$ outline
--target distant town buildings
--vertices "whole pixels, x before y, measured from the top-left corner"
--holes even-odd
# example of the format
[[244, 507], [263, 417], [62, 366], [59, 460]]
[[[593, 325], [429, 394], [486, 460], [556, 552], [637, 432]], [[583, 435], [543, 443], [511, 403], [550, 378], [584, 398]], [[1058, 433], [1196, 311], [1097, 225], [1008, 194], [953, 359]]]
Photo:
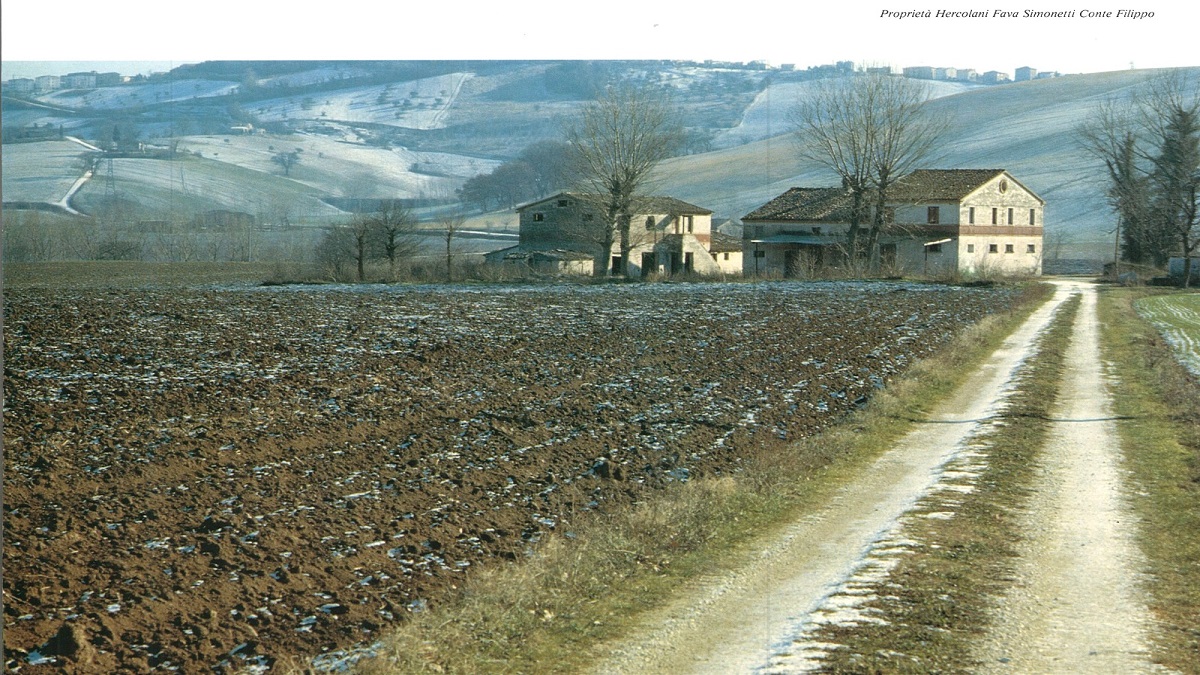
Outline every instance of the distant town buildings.
[[62, 89], [92, 89], [103, 87], [117, 86], [127, 81], [127, 78], [116, 72], [99, 73], [95, 71], [71, 73], [63, 76], [53, 75], [44, 75], [33, 78], [14, 78], [4, 82], [3, 87], [6, 92], [25, 94], [43, 94]]

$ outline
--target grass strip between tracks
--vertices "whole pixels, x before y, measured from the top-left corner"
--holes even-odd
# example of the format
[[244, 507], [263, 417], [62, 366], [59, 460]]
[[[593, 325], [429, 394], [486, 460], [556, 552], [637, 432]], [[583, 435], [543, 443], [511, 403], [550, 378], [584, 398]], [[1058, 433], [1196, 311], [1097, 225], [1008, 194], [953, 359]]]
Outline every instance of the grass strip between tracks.
[[[1051, 424], [1046, 417], [1047, 401], [1055, 400], [1080, 298], [1076, 295], [1061, 306], [1048, 329], [1039, 337], [1035, 352], [1017, 372], [1015, 388], [995, 427], [980, 438], [985, 467], [974, 482], [974, 492], [955, 496], [960, 500], [952, 518], [909, 518], [902, 534], [912, 547], [885, 579], [876, 585], [877, 596], [862, 607], [881, 622], [825, 625], [811, 637], [815, 643], [841, 645], [827, 652], [821, 672], [872, 672], [905, 673], [970, 672], [977, 664], [971, 647], [987, 625], [990, 604], [1012, 584], [1017, 544], [1022, 536], [1020, 511], [1027, 498]], [[913, 515], [946, 509], [937, 498], [928, 498], [917, 504]]]
[[936, 356], [917, 364], [859, 411], [818, 436], [796, 442], [791, 453], [745, 457], [737, 477], [700, 478], [617, 512], [575, 517], [572, 529], [546, 539], [525, 560], [474, 571], [454, 598], [415, 615], [384, 641], [375, 658], [358, 663], [358, 670], [368, 673], [461, 672], [579, 672], [596, 661], [598, 646], [637, 629], [640, 613], [663, 603], [699, 577], [730, 569], [762, 547], [755, 545], [818, 504], [905, 433], [933, 405], [952, 390], [1053, 292], [1047, 285], [1030, 285], [1013, 306], [992, 316], [961, 335]]
[[1151, 610], [1156, 621], [1153, 639], [1154, 660], [1182, 673], [1200, 673], [1200, 381], [1177, 362], [1168, 343], [1135, 311], [1134, 302], [1155, 290], [1112, 288], [1102, 293], [1098, 311], [1103, 326], [1102, 349], [1116, 382], [1112, 388], [1126, 467], [1131, 473], [1136, 487], [1130, 499], [1139, 519], [1139, 543], [1151, 569], [1146, 586], [1152, 597]]

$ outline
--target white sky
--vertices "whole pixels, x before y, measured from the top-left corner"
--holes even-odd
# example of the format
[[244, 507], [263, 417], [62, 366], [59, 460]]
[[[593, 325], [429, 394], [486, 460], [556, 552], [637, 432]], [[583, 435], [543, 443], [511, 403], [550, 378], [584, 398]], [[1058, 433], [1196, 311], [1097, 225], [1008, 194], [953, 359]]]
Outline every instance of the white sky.
[[[952, 0], [853, 0], [806, 2], [802, 0], [748, 0], [702, 3], [698, 0], [598, 0], [585, 9], [559, 0], [447, 0], [419, 4], [402, 1], [387, 6], [377, 0], [343, 0], [316, 4], [317, 9], [282, 9], [281, 3], [219, 0], [183, 5], [147, 0], [4, 0], [0, 25], [4, 78], [80, 70], [79, 63], [38, 65], [45, 73], [28, 73], [29, 61], [132, 62], [113, 69], [124, 74], [166, 69], [186, 62], [225, 59], [556, 59], [575, 58], [761, 60], [804, 67], [841, 60], [875, 64], [948, 66], [1010, 72], [1021, 65], [1066, 73], [1200, 65], [1193, 38], [1200, 21], [1200, 5], [1172, 0], [1089, 5], [1090, 0], [1056, 0], [1058, 7], [1043, 0], [1025, 0], [1029, 4]], [[880, 17], [883, 10], [1004, 10], [1116, 11], [1124, 6], [1155, 13], [1152, 18], [1009, 18], [957, 19]]]

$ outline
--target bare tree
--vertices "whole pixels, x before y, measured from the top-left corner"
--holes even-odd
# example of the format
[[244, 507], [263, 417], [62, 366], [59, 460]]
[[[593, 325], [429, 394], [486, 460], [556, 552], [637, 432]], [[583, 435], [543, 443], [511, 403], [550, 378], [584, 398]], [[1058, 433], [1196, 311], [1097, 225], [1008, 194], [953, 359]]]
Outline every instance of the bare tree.
[[[629, 254], [634, 244], [631, 238], [631, 223], [634, 198], [647, 194], [653, 171], [664, 160], [674, 155], [682, 145], [683, 131], [679, 114], [663, 91], [617, 84], [602, 91], [595, 100], [584, 106], [577, 119], [565, 128], [564, 135], [569, 145], [573, 182], [583, 197], [593, 199], [605, 220], [597, 225], [603, 255], [606, 260], [618, 240], [621, 254], [612, 272], [623, 276], [626, 272]], [[606, 264], [597, 268], [596, 273], [601, 276], [608, 269]]]
[[[1185, 80], [1174, 73], [1153, 83], [1152, 94], [1145, 101], [1148, 125], [1158, 148], [1149, 159], [1152, 167], [1149, 178], [1153, 189], [1151, 211], [1170, 247], [1177, 247], [1183, 258], [1183, 286], [1190, 286], [1192, 256], [1200, 244], [1200, 201], [1200, 93], [1187, 94]], [[1165, 248], [1164, 257], [1170, 254], [1170, 248]]]
[[1149, 81], [1126, 100], [1109, 100], [1099, 106], [1093, 116], [1077, 130], [1084, 146], [1106, 166], [1109, 199], [1120, 220], [1125, 248], [1120, 254], [1124, 260], [1165, 265], [1173, 250], [1178, 250], [1184, 258], [1184, 284], [1190, 284], [1191, 257], [1200, 247], [1200, 95], [1175, 70]]
[[445, 244], [446, 278], [447, 282], [453, 282], [454, 242], [454, 238], [461, 230], [465, 222], [465, 216], [457, 212], [449, 212], [438, 219], [438, 224], [443, 230], [443, 236]]
[[272, 161], [282, 167], [285, 172], [285, 176], [290, 176], [290, 169], [300, 162], [300, 155], [299, 151], [293, 151], [291, 152], [279, 152], [272, 156]]
[[317, 263], [326, 269], [333, 280], [342, 280], [346, 275], [346, 270], [353, 260], [353, 255], [355, 240], [350, 227], [343, 224], [328, 227], [317, 244], [314, 257]]
[[417, 250], [419, 245], [416, 237], [417, 219], [411, 210], [397, 200], [384, 200], [377, 211], [369, 216], [371, 227], [376, 245], [388, 261], [390, 278], [395, 281], [397, 262], [401, 258], [413, 255]]
[[1119, 258], [1131, 262], [1146, 262], [1154, 246], [1149, 226], [1149, 184], [1141, 158], [1140, 147], [1144, 141], [1139, 138], [1141, 132], [1138, 113], [1130, 103], [1109, 100], [1101, 104], [1091, 118], [1078, 127], [1077, 132], [1081, 143], [1085, 150], [1103, 162], [1106, 169], [1107, 197], [1118, 218], [1118, 239], [1123, 245]]
[[[885, 224], [885, 207], [889, 189], [894, 182], [929, 158], [947, 126], [947, 120], [930, 115], [925, 104], [932, 97], [926, 84], [916, 80], [880, 74], [864, 73], [845, 78], [821, 80], [814, 83], [811, 93], [790, 112], [791, 123], [796, 127], [798, 153], [803, 157], [829, 169], [838, 175], [851, 197], [851, 220], [846, 243], [852, 266], [865, 254], [876, 262], [879, 236]], [[871, 211], [873, 196], [874, 212], [866, 242], [860, 241], [860, 227]]]

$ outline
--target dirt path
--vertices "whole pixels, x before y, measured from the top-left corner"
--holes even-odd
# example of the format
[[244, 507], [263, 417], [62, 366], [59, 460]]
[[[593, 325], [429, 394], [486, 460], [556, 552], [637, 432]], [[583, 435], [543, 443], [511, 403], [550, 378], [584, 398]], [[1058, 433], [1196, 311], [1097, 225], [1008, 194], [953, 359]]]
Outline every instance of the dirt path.
[[999, 605], [994, 628], [981, 653], [985, 673], [1125, 673], [1158, 672], [1148, 658], [1146, 636], [1149, 614], [1138, 588], [1140, 564], [1132, 530], [1133, 519], [1122, 496], [1118, 441], [1099, 353], [1095, 289], [1080, 284], [1083, 296], [1072, 343], [1066, 357], [1066, 372], [1053, 418], [1053, 425], [1027, 517], [1028, 540], [1022, 544], [1016, 584]]
[[832, 595], [866, 567], [871, 549], [885, 540], [907, 510], [937, 483], [947, 462], [966, 450], [972, 436], [988, 423], [1007, 398], [1015, 371], [1030, 354], [1037, 334], [1047, 326], [1060, 304], [1077, 290], [1075, 286], [1062, 285], [1053, 300], [1033, 314], [951, 398], [936, 409], [927, 420], [864, 472], [859, 480], [844, 487], [822, 511], [789, 527], [781, 536], [764, 544], [761, 556], [744, 568], [723, 577], [699, 581], [673, 604], [647, 618], [640, 635], [626, 643], [609, 646], [607, 659], [597, 665], [596, 673], [669, 673], [796, 672], [807, 668], [796, 642], [813, 623], [817, 611], [829, 612]]

